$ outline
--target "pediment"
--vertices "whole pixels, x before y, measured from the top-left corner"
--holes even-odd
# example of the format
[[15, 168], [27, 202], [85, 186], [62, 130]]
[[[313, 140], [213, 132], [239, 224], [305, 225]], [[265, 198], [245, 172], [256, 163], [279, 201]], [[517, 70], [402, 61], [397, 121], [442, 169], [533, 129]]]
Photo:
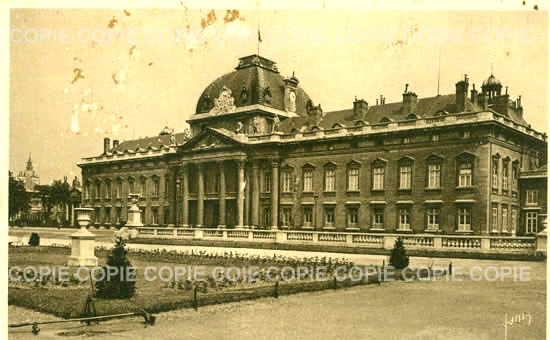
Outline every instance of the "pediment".
[[202, 151], [219, 149], [223, 149], [240, 145], [240, 143], [229, 137], [210, 129], [207, 129], [180, 147], [180, 151]]

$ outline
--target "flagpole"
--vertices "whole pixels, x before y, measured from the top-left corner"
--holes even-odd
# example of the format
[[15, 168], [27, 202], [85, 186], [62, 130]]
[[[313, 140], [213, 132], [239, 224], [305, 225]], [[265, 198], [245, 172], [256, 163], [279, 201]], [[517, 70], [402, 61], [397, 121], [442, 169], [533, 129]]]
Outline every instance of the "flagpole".
[[257, 55], [260, 56], [260, 45], [261, 41], [260, 24], [260, 13], [258, 10], [258, 15], [257, 28], [258, 32], [257, 49]]

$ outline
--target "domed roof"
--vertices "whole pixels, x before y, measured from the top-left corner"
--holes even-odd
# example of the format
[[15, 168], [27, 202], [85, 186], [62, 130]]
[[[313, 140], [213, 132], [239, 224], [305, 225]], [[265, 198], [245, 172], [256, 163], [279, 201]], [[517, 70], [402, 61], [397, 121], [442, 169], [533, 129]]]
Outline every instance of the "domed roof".
[[263, 57], [256, 55], [239, 58], [239, 63], [235, 70], [220, 77], [210, 84], [203, 92], [199, 98], [196, 108], [196, 114], [207, 113], [214, 109], [216, 105], [224, 105], [224, 109], [230, 110], [251, 105], [260, 104], [280, 110], [285, 111], [284, 95], [285, 82], [296, 87], [296, 96], [295, 101], [296, 113], [300, 115], [306, 115], [306, 108], [307, 104], [310, 99], [302, 88], [298, 86], [298, 80], [294, 75], [290, 78], [286, 78], [279, 74], [276, 63]]
[[501, 84], [499, 80], [492, 74], [485, 80], [484, 80], [482, 85], [483, 87], [488, 86], [494, 85], [501, 86]]

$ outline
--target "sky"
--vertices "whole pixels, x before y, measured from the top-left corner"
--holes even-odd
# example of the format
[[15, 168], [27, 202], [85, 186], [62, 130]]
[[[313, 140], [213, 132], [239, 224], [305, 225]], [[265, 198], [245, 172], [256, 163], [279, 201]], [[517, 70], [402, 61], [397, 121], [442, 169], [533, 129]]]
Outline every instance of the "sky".
[[[316, 104], [320, 103], [325, 111], [351, 108], [354, 97], [363, 98], [372, 105], [383, 94], [387, 103], [401, 100], [406, 83], [420, 98], [437, 95], [439, 73], [440, 94], [455, 93], [455, 83], [467, 75], [477, 89], [492, 72], [507, 87], [512, 100], [521, 94], [525, 119], [538, 131], [547, 132], [547, 85], [548, 31], [546, 11], [488, 12], [361, 11], [357, 10], [226, 10], [192, 9], [182, 6], [176, 9], [11, 9], [10, 16], [9, 169], [17, 173], [24, 168], [30, 152], [41, 183], [81, 175], [76, 163], [82, 158], [99, 155], [102, 151], [104, 137], [122, 140], [157, 135], [166, 125], [181, 133], [186, 126], [185, 120], [193, 114], [200, 94], [214, 80], [237, 67], [239, 57], [257, 53], [277, 62], [281, 75], [290, 76], [294, 71], [301, 85]], [[258, 45], [258, 26], [263, 41]]]

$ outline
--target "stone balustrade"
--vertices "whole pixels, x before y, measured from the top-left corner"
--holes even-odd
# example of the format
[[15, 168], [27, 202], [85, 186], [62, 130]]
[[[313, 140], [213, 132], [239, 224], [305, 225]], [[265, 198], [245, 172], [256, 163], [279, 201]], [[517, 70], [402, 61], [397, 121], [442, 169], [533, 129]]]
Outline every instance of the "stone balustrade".
[[446, 235], [418, 234], [410, 235], [351, 232], [335, 232], [279, 230], [227, 229], [191, 228], [138, 227], [139, 238], [165, 238], [178, 239], [243, 241], [249, 242], [267, 243], [338, 246], [383, 249], [392, 249], [396, 239], [400, 237], [407, 249], [437, 251], [442, 251], [484, 253], [534, 254], [536, 246], [536, 237], [486, 236]]

